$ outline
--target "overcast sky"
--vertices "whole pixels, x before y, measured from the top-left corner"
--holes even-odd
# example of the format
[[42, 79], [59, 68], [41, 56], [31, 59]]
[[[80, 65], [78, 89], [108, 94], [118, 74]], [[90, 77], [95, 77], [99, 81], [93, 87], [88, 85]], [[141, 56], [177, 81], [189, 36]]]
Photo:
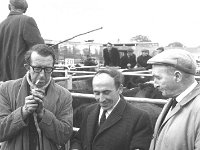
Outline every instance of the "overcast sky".
[[[177, 41], [191, 47], [200, 46], [200, 15], [199, 0], [27, 0], [29, 5], [26, 15], [32, 16], [35, 19], [40, 30], [43, 38], [53, 40], [64, 40], [72, 37], [78, 34], [83, 33], [98, 28], [103, 27], [103, 29], [74, 39], [72, 41], [94, 40], [94, 42], [106, 43], [111, 42], [116, 43], [119, 38], [121, 42], [129, 42], [131, 37], [141, 34], [149, 37], [154, 42], [158, 42], [161, 46], [165, 46], [172, 42]], [[0, 9], [0, 22], [7, 17], [9, 11], [7, 6], [9, 0], [1, 0]]]

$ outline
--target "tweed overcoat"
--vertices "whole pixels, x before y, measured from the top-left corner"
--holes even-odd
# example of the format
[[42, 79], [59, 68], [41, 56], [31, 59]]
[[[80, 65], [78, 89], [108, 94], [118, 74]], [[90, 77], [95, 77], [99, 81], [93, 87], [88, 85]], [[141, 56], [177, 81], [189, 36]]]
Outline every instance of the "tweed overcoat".
[[40, 32], [34, 19], [33, 18], [22, 14], [23, 13], [15, 12], [10, 12], [10, 13], [6, 19], [0, 24], [0, 81], [14, 80], [15, 79], [21, 78], [26, 74], [26, 70], [24, 67], [24, 55], [29, 49], [31, 47], [36, 44], [40, 44], [45, 42], [44, 41], [41, 36]]
[[[29, 150], [29, 137], [28, 120], [26, 121], [23, 120], [21, 110], [28, 92], [27, 91], [27, 82], [26, 77], [15, 80], [8, 81], [0, 85], [0, 142], [3, 142], [1, 150]], [[43, 150], [57, 150], [58, 145], [62, 145], [66, 143], [69, 139], [72, 133], [73, 122], [72, 115], [73, 114], [72, 107], [72, 99], [71, 95], [67, 90], [62, 87], [58, 85], [52, 80], [47, 90], [46, 96], [44, 98], [44, 105], [45, 111], [44, 115], [42, 119], [39, 123], [39, 127], [42, 133]]]

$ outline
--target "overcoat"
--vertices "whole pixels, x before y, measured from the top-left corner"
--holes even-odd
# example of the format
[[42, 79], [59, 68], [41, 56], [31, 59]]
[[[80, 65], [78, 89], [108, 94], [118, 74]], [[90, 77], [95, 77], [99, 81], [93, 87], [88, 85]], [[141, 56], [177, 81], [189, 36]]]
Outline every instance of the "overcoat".
[[79, 150], [134, 150], [135, 148], [139, 148], [143, 150], [148, 150], [152, 136], [152, 132], [151, 123], [149, 117], [147, 113], [134, 107], [122, 98], [119, 102], [108, 117], [104, 123], [95, 135], [96, 127], [97, 119], [98, 121], [100, 107], [99, 104], [94, 104], [86, 109], [80, 129], [73, 139], [71, 141], [71, 149], [76, 148]]
[[44, 41], [42, 37], [35, 21], [33, 18], [22, 14], [23, 13], [15, 12], [10, 12], [10, 13], [6, 19], [0, 24], [0, 81], [14, 80], [15, 79], [21, 78], [26, 74], [26, 70], [24, 67], [24, 55], [29, 49], [31, 47], [36, 44], [40, 44], [45, 42]]
[[120, 57], [119, 52], [117, 48], [112, 47], [112, 48], [109, 52], [107, 48], [106, 47], [103, 51], [104, 65], [105, 66], [120, 66]]
[[157, 120], [154, 131], [154, 135], [151, 143], [150, 150], [199, 150], [200, 148], [200, 84], [198, 84], [195, 89], [176, 105], [172, 111], [170, 109], [172, 101], [172, 99], [165, 105], [160, 115]]
[[134, 68], [136, 64], [136, 57], [134, 53], [133, 56], [132, 54], [129, 58], [127, 55], [121, 57], [120, 62], [120, 66], [123, 70], [124, 69], [128, 68], [127, 65], [129, 62], [131, 64], [130, 68]]
[[[22, 117], [22, 106], [24, 105], [25, 99], [27, 95], [27, 82], [26, 77], [15, 80], [11, 80], [3, 83], [0, 87], [0, 142], [4, 142], [2, 144], [1, 150], [29, 150], [29, 137], [28, 120], [24, 121]], [[43, 150], [57, 150], [58, 146], [67, 143], [72, 133], [73, 121], [72, 116], [73, 112], [71, 102], [72, 104], [72, 99], [71, 94], [67, 90], [62, 87], [58, 85], [52, 80], [49, 86], [45, 97], [44, 98], [44, 105], [45, 111], [44, 115], [42, 119], [39, 123], [39, 127], [42, 133]]]

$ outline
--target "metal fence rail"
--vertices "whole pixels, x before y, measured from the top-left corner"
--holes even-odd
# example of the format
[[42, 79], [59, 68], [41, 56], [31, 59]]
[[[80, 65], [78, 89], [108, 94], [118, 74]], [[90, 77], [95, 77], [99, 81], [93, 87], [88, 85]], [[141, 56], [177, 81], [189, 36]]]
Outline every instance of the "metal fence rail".
[[[167, 100], [161, 99], [154, 99], [146, 98], [132, 97], [125, 97], [124, 96], [125, 100], [134, 102], [147, 103], [159, 104], [163, 104], [163, 105], [167, 103]], [[94, 95], [92, 94], [75, 93], [71, 93], [73, 97], [88, 98], [94, 98]]]

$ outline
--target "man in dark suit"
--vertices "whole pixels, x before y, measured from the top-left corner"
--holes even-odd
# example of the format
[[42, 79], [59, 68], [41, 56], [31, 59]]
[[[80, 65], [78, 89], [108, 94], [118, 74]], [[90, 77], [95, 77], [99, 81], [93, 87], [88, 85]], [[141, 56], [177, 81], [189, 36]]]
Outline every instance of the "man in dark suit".
[[140, 50], [142, 51], [142, 55], [138, 56], [137, 59], [137, 65], [138, 67], [142, 67], [146, 69], [150, 69], [153, 67], [149, 64], [147, 64], [147, 62], [151, 57], [149, 54], [149, 50], [145, 49]]
[[120, 66], [120, 57], [119, 52], [117, 48], [113, 47], [111, 43], [107, 43], [107, 49], [106, 47], [103, 51], [104, 65], [105, 66]]
[[41, 44], [45, 42], [41, 36], [40, 32], [34, 19], [31, 17], [24, 15], [28, 7], [26, 0], [10, 0], [9, 7], [10, 12], [8, 16], [0, 25], [0, 81], [4, 81], [17, 79], [22, 77], [26, 74], [26, 70], [24, 67], [25, 62], [24, 59], [24, 55], [32, 46], [36, 44]]
[[152, 136], [152, 129], [149, 117], [147, 113], [143, 111], [136, 108], [125, 100], [121, 94], [123, 89], [122, 83], [123, 77], [121, 73], [114, 69], [110, 68], [106, 68], [106, 69], [98, 71], [95, 75], [92, 82], [94, 95], [98, 103], [90, 105], [85, 111], [83, 116], [83, 120], [81, 124], [80, 130], [74, 136], [71, 140], [71, 150], [98, 150], [148, 150]]
[[120, 63], [121, 61], [120, 65], [121, 63], [120, 67], [123, 69], [127, 69], [125, 68], [129, 69], [134, 68], [136, 64], [136, 56], [137, 55], [133, 54], [133, 48], [132, 50], [131, 48], [126, 51], [128, 52], [125, 52], [123, 57], [121, 57]]

